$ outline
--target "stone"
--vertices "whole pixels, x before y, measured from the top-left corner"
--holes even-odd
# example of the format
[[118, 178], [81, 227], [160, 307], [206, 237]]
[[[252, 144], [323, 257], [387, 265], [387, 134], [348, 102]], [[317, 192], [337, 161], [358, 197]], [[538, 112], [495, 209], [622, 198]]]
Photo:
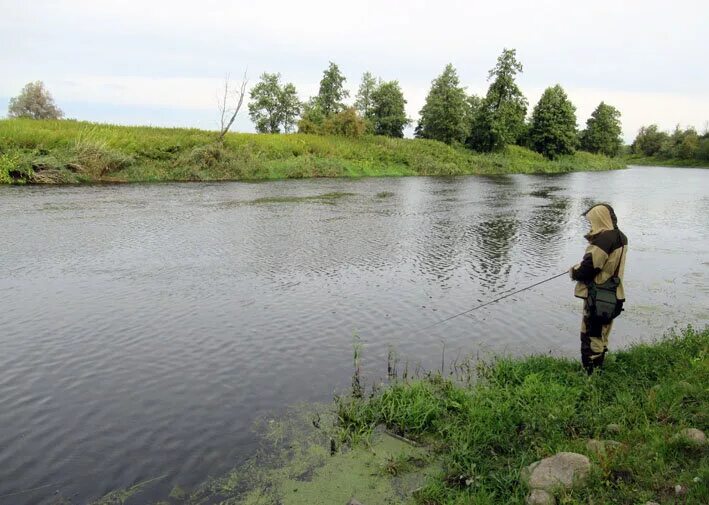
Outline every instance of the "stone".
[[606, 426], [606, 431], [609, 433], [614, 434], [618, 434], [621, 432], [621, 428], [619, 424], [613, 423], [611, 423]]
[[703, 431], [695, 428], [687, 428], [679, 431], [679, 436], [696, 445], [702, 445], [706, 444], [706, 437]]
[[603, 440], [591, 439], [587, 442], [586, 446], [589, 451], [597, 455], [606, 454], [614, 452], [627, 446], [622, 443], [617, 441], [611, 440]]
[[359, 501], [354, 498], [352, 498], [348, 501], [347, 505], [362, 505]]
[[652, 501], [648, 501], [643, 505], [660, 505], [659, 503]]
[[591, 468], [591, 464], [588, 457], [580, 454], [568, 452], [562, 452], [555, 455], [531, 464], [527, 468], [522, 471], [522, 478], [531, 489], [541, 489], [552, 493], [556, 488], [563, 488], [568, 489], [577, 484], [582, 484], [588, 477]]
[[525, 501], [526, 505], [555, 505], [556, 501], [553, 495], [548, 492], [544, 490], [538, 489], [533, 489], [527, 497]]

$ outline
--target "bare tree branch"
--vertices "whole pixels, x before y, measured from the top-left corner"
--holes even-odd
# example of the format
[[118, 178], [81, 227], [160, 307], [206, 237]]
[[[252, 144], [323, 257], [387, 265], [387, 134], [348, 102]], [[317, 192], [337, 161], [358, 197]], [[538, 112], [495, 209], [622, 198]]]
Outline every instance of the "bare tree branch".
[[[228, 101], [230, 93], [230, 84], [228, 74], [225, 80], [224, 93], [219, 106], [220, 114], [220, 133], [218, 138], [221, 142], [235, 120], [238, 113], [243, 103], [248, 82], [246, 70], [245, 70], [239, 90], [239, 91], [235, 93], [236, 105], [233, 109], [228, 109]], [[230, 118], [226, 123], [225, 120], [231, 114]]]

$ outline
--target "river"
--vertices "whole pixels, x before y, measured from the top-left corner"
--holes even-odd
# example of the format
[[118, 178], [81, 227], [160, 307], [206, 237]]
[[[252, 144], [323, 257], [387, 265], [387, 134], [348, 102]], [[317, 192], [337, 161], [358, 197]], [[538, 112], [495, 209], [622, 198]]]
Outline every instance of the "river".
[[175, 483], [189, 488], [246, 460], [257, 445], [253, 422], [296, 402], [326, 401], [349, 385], [355, 334], [364, 347], [363, 362], [368, 377], [385, 375], [388, 346], [396, 348], [401, 366], [435, 368], [468, 355], [548, 353], [577, 358], [581, 303], [573, 297], [570, 279], [563, 277], [423, 332], [419, 329], [481, 302], [563, 271], [582, 257], [587, 226], [580, 214], [595, 201], [612, 203], [630, 243], [626, 272], [627, 305], [611, 336], [611, 350], [660, 336], [672, 326], [709, 324], [709, 170], [631, 166], [628, 170], [543, 176], [516, 175], [500, 177], [330, 179], [244, 183], [147, 184], [57, 187], [0, 187], [0, 504], [50, 504], [60, 495], [82, 504], [111, 490], [160, 476], [146, 497], [163, 498]]

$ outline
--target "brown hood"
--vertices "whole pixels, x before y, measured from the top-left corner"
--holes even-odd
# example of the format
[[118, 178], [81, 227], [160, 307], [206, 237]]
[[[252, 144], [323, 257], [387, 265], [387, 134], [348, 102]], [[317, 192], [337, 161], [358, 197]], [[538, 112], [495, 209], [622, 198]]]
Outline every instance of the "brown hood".
[[615, 229], [614, 219], [608, 206], [600, 204], [589, 209], [585, 214], [586, 217], [591, 225], [591, 231], [585, 236], [588, 238], [596, 235], [601, 232]]

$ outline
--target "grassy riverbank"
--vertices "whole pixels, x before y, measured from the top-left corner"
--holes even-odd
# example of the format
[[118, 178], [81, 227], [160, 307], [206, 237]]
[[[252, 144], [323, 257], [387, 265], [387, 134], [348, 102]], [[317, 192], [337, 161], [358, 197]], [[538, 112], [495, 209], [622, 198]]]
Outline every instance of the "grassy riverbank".
[[[587, 378], [576, 361], [542, 356], [523, 359], [501, 359], [478, 369], [479, 378], [464, 385], [433, 375], [425, 379], [398, 381], [369, 399], [339, 399], [338, 408], [339, 421], [353, 440], [362, 440], [380, 423], [402, 435], [430, 446], [445, 469], [414, 495], [418, 504], [524, 504], [527, 487], [520, 482], [520, 471], [532, 462], [564, 450], [589, 455], [593, 468], [588, 485], [560, 494], [560, 504], [640, 504], [650, 499], [661, 503], [709, 504], [709, 445], [697, 446], [677, 435], [682, 428], [709, 430], [709, 328], [699, 331], [689, 328], [680, 335], [610, 354], [603, 374]], [[596, 453], [586, 445], [590, 438], [614, 440], [623, 444], [614, 451]], [[675, 501], [675, 485], [681, 485], [686, 494]]]
[[[576, 360], [540, 356], [517, 359], [502, 358], [473, 368], [459, 363], [443, 378], [439, 372], [414, 378], [398, 378], [358, 397], [337, 397], [333, 406], [309, 406], [294, 407], [280, 419], [265, 419], [259, 428], [269, 449], [247, 464], [190, 491], [175, 487], [168, 498], [155, 505], [194, 505], [212, 503], [255, 505], [310, 505], [314, 503], [342, 504], [354, 497], [365, 505], [415, 505], [524, 504], [528, 490], [521, 478], [521, 470], [533, 462], [564, 450], [589, 456], [592, 467], [587, 483], [557, 494], [558, 505], [639, 505], [651, 500], [663, 504], [699, 505], [709, 503], [709, 444], [698, 445], [678, 434], [685, 428], [709, 429], [709, 327], [702, 330], [686, 329], [678, 334], [607, 355], [604, 373], [587, 377]], [[112, 505], [144, 492], [145, 482], [95, 500], [92, 505]], [[606, 445], [599, 449], [588, 445], [589, 439], [604, 440]], [[362, 392], [356, 379], [352, 390]]]
[[624, 161], [629, 165], [653, 166], [672, 167], [699, 168], [709, 168], [709, 160], [687, 159], [683, 159], [663, 158], [655, 156], [648, 157], [642, 155], [633, 154], [624, 156]]
[[606, 170], [626, 167], [623, 160], [582, 152], [553, 161], [524, 148], [512, 146], [504, 153], [478, 154], [435, 141], [416, 139], [397, 139], [370, 136], [358, 139], [300, 134], [282, 135], [228, 134], [223, 145], [215, 142], [215, 132], [190, 129], [116, 126], [73, 121], [44, 121], [13, 119], [0, 121], [0, 183], [55, 183], [239, 180], [282, 179], [286, 178], [535, 173], [555, 173], [582, 170]]

